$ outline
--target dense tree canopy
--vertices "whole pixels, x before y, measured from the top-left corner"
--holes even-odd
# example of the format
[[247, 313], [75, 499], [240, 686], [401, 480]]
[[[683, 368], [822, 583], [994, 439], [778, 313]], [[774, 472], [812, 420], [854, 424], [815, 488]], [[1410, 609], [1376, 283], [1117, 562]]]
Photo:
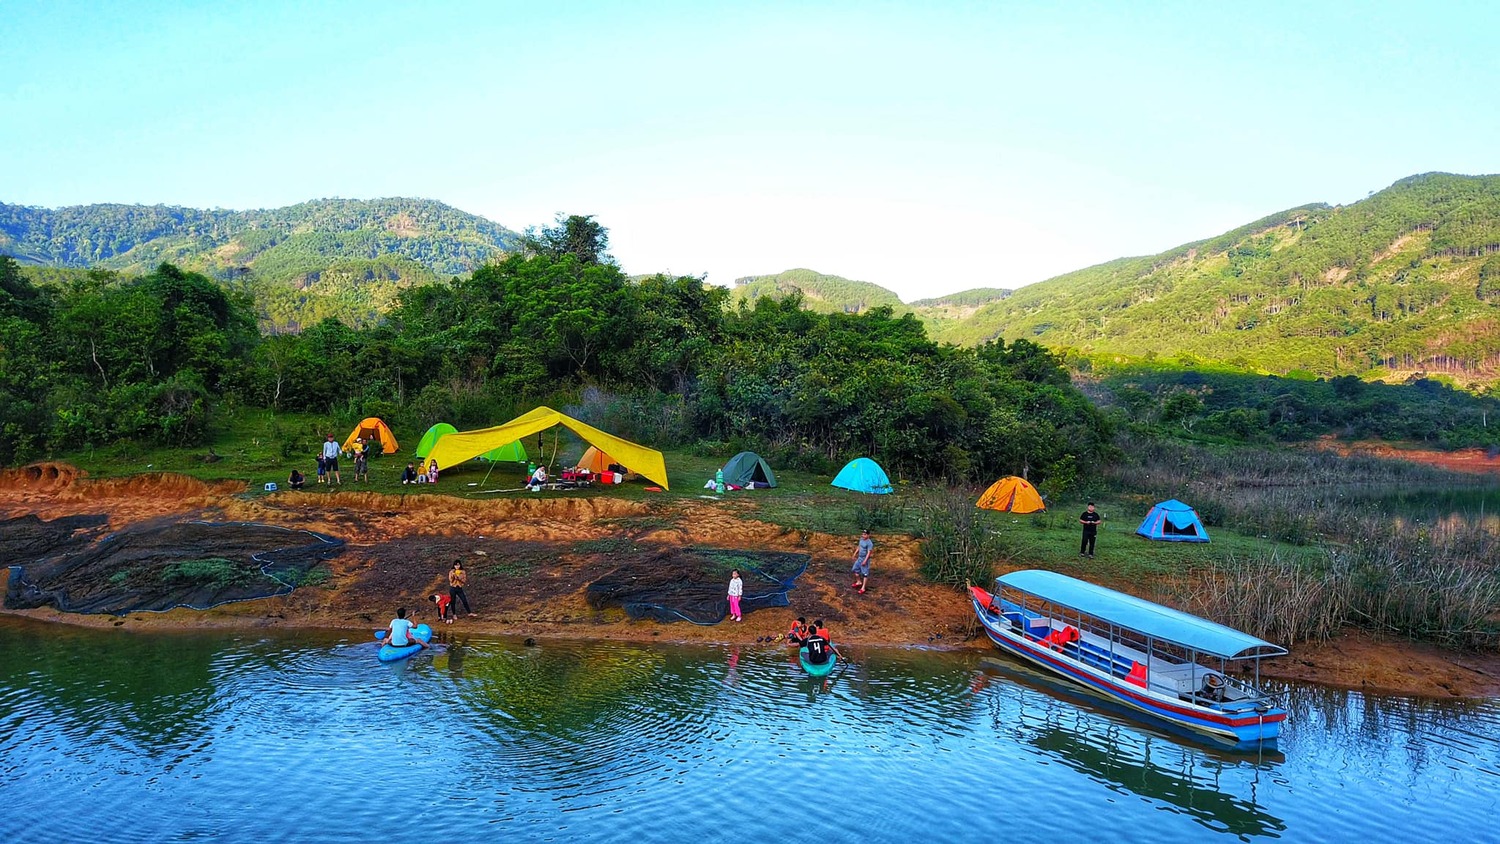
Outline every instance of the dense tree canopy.
[[1109, 451], [1109, 424], [1074, 388], [1056, 356], [1025, 340], [966, 349], [933, 343], [918, 320], [883, 307], [858, 315], [807, 311], [797, 295], [726, 308], [728, 292], [693, 277], [628, 279], [607, 257], [607, 231], [586, 217], [568, 217], [541, 239], [552, 246], [487, 264], [466, 278], [404, 289], [383, 323], [359, 329], [329, 318], [297, 334], [258, 337], [250, 301], [207, 278], [164, 263], [148, 276], [124, 281], [103, 272], [64, 286], [34, 287], [6, 260], [0, 263], [0, 315], [7, 339], [0, 346], [0, 388], [5, 391], [2, 458], [8, 462], [81, 445], [130, 438], [169, 443], [200, 442], [212, 402], [221, 397], [259, 406], [361, 415], [376, 412], [416, 428], [441, 420], [463, 425], [492, 424], [533, 403], [576, 396], [583, 387], [615, 398], [607, 422], [623, 434], [666, 444], [706, 440], [744, 444], [787, 462], [821, 469], [858, 455], [873, 455], [899, 476], [984, 479], [1014, 471], [1065, 482]]

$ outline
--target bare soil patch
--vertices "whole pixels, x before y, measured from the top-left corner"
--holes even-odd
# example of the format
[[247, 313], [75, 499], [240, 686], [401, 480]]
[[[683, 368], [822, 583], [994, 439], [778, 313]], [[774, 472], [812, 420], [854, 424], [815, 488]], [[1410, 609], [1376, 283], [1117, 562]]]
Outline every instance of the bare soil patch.
[[[431, 494], [405, 495], [319, 490], [247, 495], [241, 483], [210, 484], [169, 474], [94, 481], [60, 465], [55, 472], [16, 470], [0, 474], [0, 519], [36, 515], [43, 543], [93, 542], [98, 534], [157, 519], [255, 523], [323, 533], [346, 541], [343, 553], [312, 568], [315, 583], [287, 594], [197, 611], [86, 616], [45, 608], [17, 611], [32, 617], [92, 626], [369, 628], [381, 627], [403, 604], [421, 615], [435, 613], [426, 596], [446, 588], [446, 573], [456, 558], [469, 570], [472, 615], [460, 617], [453, 628], [500, 635], [711, 643], [750, 643], [780, 636], [797, 615], [826, 619], [840, 644], [905, 645], [991, 649], [976, 633], [971, 607], [962, 592], [927, 583], [918, 575], [918, 544], [906, 535], [878, 535], [874, 569], [867, 595], [850, 588], [849, 570], [855, 538], [781, 528], [738, 515], [734, 503], [675, 498], [643, 503], [600, 496], [473, 500]], [[632, 619], [621, 609], [588, 603], [588, 588], [608, 576], [682, 580], [709, 595], [720, 595], [728, 582], [695, 549], [806, 555], [808, 566], [787, 595], [789, 607], [760, 609], [747, 601], [744, 623], [706, 626]], [[1293, 656], [1267, 667], [1270, 675], [1372, 690], [1443, 697], [1500, 695], [1500, 657], [1462, 654], [1404, 643], [1346, 637], [1324, 646], [1299, 646]], [[1148, 597], [1151, 584], [1115, 584]]]

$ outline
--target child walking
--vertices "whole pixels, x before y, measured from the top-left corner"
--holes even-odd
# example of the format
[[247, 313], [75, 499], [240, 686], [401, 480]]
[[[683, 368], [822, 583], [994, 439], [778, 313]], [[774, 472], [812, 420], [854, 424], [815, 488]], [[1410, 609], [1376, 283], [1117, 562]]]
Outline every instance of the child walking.
[[737, 622], [742, 621], [740, 602], [743, 595], [743, 582], [739, 570], [735, 569], [731, 573], [731, 578], [729, 582], [727, 596], [732, 620]]

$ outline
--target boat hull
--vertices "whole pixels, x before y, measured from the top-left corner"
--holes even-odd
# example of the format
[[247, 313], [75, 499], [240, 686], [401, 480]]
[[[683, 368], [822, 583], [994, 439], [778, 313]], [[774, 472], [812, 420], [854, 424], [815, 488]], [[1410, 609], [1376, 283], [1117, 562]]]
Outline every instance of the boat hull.
[[837, 662], [837, 654], [830, 654], [827, 662], [819, 665], [809, 661], [806, 646], [799, 649], [798, 656], [801, 666], [806, 673], [814, 677], [825, 677], [831, 673]]
[[1013, 633], [975, 600], [974, 609], [988, 637], [1001, 650], [1049, 672], [1093, 691], [1132, 710], [1182, 728], [1235, 744], [1272, 743], [1278, 738], [1286, 713], [1283, 709], [1272, 707], [1263, 712], [1226, 713], [1199, 706], [1171, 700], [1164, 694], [1151, 692], [1072, 660], [1049, 647], [1045, 642], [1035, 641]]

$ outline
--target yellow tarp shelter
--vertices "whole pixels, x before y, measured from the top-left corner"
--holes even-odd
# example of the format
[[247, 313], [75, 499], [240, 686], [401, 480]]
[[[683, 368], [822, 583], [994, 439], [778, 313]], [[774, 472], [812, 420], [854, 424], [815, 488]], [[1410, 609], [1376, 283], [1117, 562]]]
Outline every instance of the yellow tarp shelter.
[[453, 466], [499, 447], [560, 424], [571, 430], [595, 448], [603, 451], [642, 476], [661, 485], [664, 489], [669, 488], [664, 459], [661, 453], [607, 433], [550, 408], [542, 406], [502, 425], [484, 429], [446, 434], [436, 444], [429, 458], [436, 461], [441, 469]]
[[398, 444], [391, 430], [380, 418], [371, 417], [363, 420], [356, 426], [343, 443], [342, 450], [346, 452], [351, 452], [355, 443], [356, 439], [363, 438], [367, 443], [377, 441], [381, 442], [381, 451], [385, 454], [395, 453], [398, 449]]
[[975, 505], [980, 508], [1024, 514], [1045, 510], [1045, 506], [1036, 488], [1024, 478], [1009, 476], [1000, 479], [988, 488]]

